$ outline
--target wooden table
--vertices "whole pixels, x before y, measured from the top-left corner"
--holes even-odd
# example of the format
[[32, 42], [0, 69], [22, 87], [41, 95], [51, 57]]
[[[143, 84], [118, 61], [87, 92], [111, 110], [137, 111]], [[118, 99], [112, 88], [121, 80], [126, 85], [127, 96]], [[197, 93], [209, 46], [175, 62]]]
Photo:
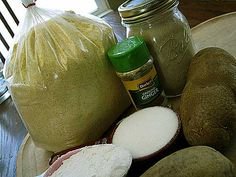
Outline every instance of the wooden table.
[[15, 177], [16, 175], [16, 161], [17, 153], [21, 144], [23, 139], [25, 136], [27, 132], [21, 120], [13, 103], [11, 98], [10, 98], [0, 105], [0, 171], [1, 177]]
[[[23, 139], [27, 132], [21, 120], [13, 103], [11, 98], [10, 98], [0, 105], [0, 177], [16, 177], [16, 161], [17, 153], [21, 144]], [[232, 0], [231, 1], [227, 0], [216, 1], [214, 0], [181, 0], [180, 3], [179, 8], [184, 15], [185, 15], [188, 20], [191, 27], [193, 27], [202, 22], [210, 18], [229, 12], [236, 11], [236, 1]], [[112, 12], [103, 18], [113, 26], [118, 35], [118, 39], [122, 40], [121, 39], [125, 37], [125, 30], [120, 24], [120, 19], [117, 12]]]

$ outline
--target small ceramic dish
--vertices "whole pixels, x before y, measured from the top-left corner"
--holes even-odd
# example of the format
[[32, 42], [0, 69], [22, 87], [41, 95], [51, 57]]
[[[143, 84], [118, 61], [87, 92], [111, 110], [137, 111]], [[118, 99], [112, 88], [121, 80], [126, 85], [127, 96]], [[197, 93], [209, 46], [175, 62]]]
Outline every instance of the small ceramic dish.
[[[136, 154], [135, 153], [134, 147], [131, 147], [127, 144], [132, 142], [136, 144], [141, 144], [142, 146], [147, 141], [147, 147], [148, 146], [153, 138], [147, 132], [150, 131], [148, 125], [147, 127], [143, 127], [143, 129], [146, 129], [146, 132], [143, 133], [145, 134], [141, 134], [141, 137], [137, 137], [139, 133], [136, 133], [140, 130], [137, 128], [136, 130], [134, 127], [130, 127], [126, 129], [127, 134], [123, 143], [121, 141], [117, 142], [114, 141], [114, 136], [122, 124], [127, 123], [126, 119], [130, 117], [125, 118], [125, 119], [119, 122], [113, 130], [107, 141], [110, 143], [123, 147], [129, 150], [133, 156], [133, 160], [134, 162], [148, 160], [157, 157], [162, 157], [164, 153], [165, 155], [166, 153], [167, 155], [169, 150], [175, 148], [176, 144], [178, 144], [178, 142], [180, 138], [181, 128], [181, 121], [178, 115], [176, 113], [175, 116], [177, 122], [176, 127], [176, 129], [169, 138], [168, 142], [165, 143], [161, 146], [157, 147], [157, 149], [152, 151], [153, 152], [144, 155], [138, 156], [138, 157], [132, 154]], [[174, 113], [171, 109], [162, 107], [161, 109], [166, 109], [170, 110]], [[161, 136], [156, 139], [161, 139], [162, 134], [159, 135]], [[130, 137], [136, 140], [129, 140]], [[155, 130], [151, 130], [151, 132], [155, 132]], [[150, 142], [146, 140], [150, 138]], [[164, 125], [158, 125], [161, 126], [166, 126]], [[149, 123], [152, 124], [152, 122]], [[134, 142], [137, 141], [139, 142]]]

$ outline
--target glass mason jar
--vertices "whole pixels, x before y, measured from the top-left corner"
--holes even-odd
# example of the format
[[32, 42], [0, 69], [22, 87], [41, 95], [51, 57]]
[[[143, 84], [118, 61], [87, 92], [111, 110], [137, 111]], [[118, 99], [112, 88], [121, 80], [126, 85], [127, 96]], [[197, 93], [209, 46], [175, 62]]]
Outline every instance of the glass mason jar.
[[145, 40], [150, 51], [154, 59], [154, 64], [158, 71], [160, 78], [161, 85], [164, 89], [165, 93], [168, 97], [175, 97], [181, 95], [181, 94], [186, 82], [188, 69], [192, 58], [195, 53], [190, 28], [186, 19], [178, 9], [177, 7], [179, 2], [178, 0], [133, 0], [131, 1], [127, 1], [121, 5], [118, 9], [120, 15], [122, 19], [122, 23], [126, 28], [126, 33], [127, 37], [134, 36], [142, 36]]

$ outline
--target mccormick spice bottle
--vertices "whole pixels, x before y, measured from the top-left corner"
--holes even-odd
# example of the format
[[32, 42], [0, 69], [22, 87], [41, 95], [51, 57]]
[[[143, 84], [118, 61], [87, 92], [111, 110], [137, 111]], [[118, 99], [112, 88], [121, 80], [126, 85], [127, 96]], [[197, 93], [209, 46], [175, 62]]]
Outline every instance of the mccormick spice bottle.
[[144, 41], [141, 37], [133, 36], [119, 43], [113, 47], [109, 50], [108, 55], [115, 69], [117, 74], [122, 81], [136, 109], [141, 109], [146, 107], [163, 105], [167, 102], [162, 88], [159, 81], [159, 77], [157, 73], [156, 69], [153, 63], [153, 59], [149, 52], [147, 47]]

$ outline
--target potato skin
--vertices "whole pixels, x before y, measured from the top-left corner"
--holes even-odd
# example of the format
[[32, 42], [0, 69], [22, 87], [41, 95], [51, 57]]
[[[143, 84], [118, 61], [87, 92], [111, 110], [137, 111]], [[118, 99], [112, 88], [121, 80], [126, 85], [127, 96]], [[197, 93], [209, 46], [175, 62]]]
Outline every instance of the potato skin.
[[236, 118], [236, 61], [231, 55], [222, 49], [213, 47], [202, 50], [195, 55], [190, 66], [188, 76], [187, 83], [185, 87], [181, 98], [180, 111], [183, 128], [185, 137], [190, 145], [205, 145], [210, 146], [218, 150], [222, 150], [229, 146], [236, 134], [235, 130]]
[[206, 146], [196, 146], [194, 147], [187, 148], [176, 152], [166, 157], [158, 162], [152, 167], [145, 172], [141, 177], [236, 177], [236, 170], [234, 165], [225, 157], [220, 153], [214, 149]]

